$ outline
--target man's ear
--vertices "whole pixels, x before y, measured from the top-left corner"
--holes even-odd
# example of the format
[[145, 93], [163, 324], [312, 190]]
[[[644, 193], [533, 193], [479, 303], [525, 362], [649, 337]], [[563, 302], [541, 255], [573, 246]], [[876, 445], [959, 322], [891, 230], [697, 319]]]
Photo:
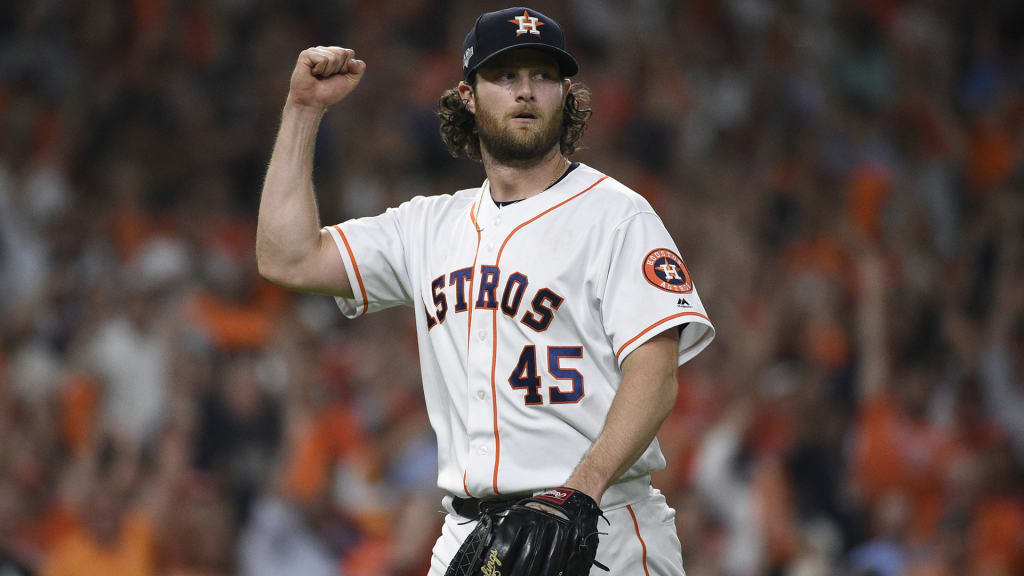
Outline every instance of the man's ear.
[[468, 111], [471, 113], [475, 114], [475, 104], [473, 88], [471, 85], [464, 81], [460, 81], [457, 89], [460, 97], [465, 104]]
[[571, 83], [570, 79], [566, 78], [562, 81], [563, 95], [563, 106], [566, 102], [569, 94], [570, 93]]

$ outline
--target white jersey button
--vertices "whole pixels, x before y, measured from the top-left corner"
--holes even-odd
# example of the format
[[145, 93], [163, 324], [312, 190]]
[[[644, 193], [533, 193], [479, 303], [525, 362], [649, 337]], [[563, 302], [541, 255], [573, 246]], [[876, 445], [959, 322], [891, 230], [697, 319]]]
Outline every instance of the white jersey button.
[[487, 445], [483, 445], [478, 448], [478, 453], [481, 455], [486, 455], [489, 453], [489, 449]]
[[487, 332], [481, 329], [478, 333], [478, 339], [482, 341], [486, 340]]
[[477, 397], [480, 399], [484, 399], [486, 397], [486, 393], [483, 390], [479, 390], [477, 393]]
[[488, 251], [494, 251], [496, 245], [493, 243], [489, 243], [487, 247]]
[[494, 225], [497, 226], [501, 224], [501, 220], [500, 216], [494, 219]]

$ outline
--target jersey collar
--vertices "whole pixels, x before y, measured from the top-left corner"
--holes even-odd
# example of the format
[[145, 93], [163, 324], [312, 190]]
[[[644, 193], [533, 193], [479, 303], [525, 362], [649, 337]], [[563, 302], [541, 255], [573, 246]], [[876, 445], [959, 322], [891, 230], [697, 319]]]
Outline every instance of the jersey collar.
[[495, 204], [491, 196], [489, 180], [485, 180], [481, 186], [475, 207], [475, 220], [477, 228], [481, 230], [497, 226], [504, 228], [509, 224], [515, 225], [532, 218], [582, 190], [601, 175], [581, 162], [580, 165], [555, 184], [542, 192], [516, 203], [500, 208]]

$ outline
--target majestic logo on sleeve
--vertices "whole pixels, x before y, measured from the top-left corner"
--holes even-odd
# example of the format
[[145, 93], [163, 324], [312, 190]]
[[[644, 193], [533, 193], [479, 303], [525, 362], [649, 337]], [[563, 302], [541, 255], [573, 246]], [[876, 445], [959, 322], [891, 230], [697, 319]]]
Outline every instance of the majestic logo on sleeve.
[[507, 22], [518, 24], [518, 28], [516, 32], [517, 37], [523, 34], [528, 33], [538, 36], [540, 36], [539, 26], [545, 25], [537, 17], [533, 17], [528, 14], [528, 11], [524, 10], [523, 16], [517, 16]]
[[693, 288], [690, 276], [681, 258], [671, 250], [665, 249], [658, 249], [647, 254], [643, 261], [643, 275], [648, 282], [658, 288], [671, 293], [687, 293], [692, 292]]

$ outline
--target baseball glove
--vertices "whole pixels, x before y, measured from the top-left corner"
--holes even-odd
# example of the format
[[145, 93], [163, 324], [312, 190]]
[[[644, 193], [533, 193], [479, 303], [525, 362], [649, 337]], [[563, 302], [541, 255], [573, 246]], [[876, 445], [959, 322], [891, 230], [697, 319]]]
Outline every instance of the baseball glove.
[[488, 513], [484, 505], [478, 524], [457, 552], [445, 576], [587, 576], [593, 564], [608, 572], [607, 567], [595, 560], [598, 543], [597, 519], [604, 517], [596, 502], [584, 493], [567, 487], [558, 487], [519, 501], [507, 509], [496, 513]]

